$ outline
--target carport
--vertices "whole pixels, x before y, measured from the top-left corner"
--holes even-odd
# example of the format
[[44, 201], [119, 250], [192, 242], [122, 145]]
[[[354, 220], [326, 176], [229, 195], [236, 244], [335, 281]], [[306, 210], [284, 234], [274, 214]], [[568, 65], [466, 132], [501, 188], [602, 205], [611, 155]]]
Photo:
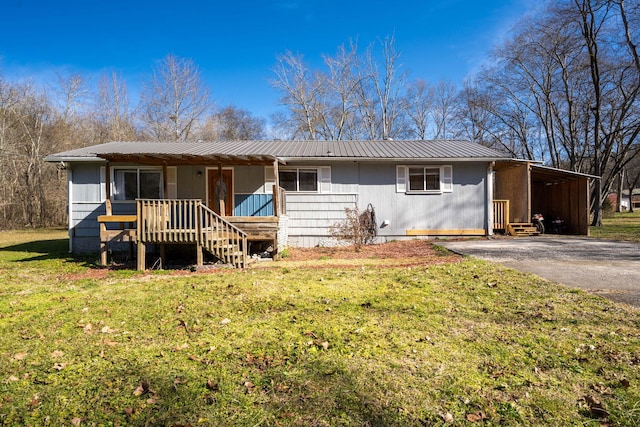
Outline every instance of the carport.
[[530, 223], [533, 213], [541, 213], [547, 218], [560, 218], [565, 221], [566, 233], [574, 235], [589, 235], [590, 203], [589, 196], [590, 180], [599, 178], [590, 175], [548, 167], [526, 161], [513, 160], [497, 162], [494, 168], [495, 176], [494, 199], [508, 201], [508, 208], [507, 212], [508, 222], [512, 224], [523, 223]]

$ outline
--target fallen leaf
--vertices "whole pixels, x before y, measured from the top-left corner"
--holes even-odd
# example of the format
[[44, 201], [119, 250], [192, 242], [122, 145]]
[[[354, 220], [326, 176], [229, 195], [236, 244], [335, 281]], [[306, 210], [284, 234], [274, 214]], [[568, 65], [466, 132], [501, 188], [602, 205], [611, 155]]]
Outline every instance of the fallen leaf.
[[186, 343], [179, 345], [173, 348], [173, 351], [180, 351], [185, 349], [189, 347], [190, 346]]
[[125, 414], [130, 417], [131, 416], [134, 414], [134, 409], [129, 407], [124, 409]]
[[593, 384], [589, 387], [593, 390], [603, 395], [611, 395], [611, 389], [602, 384]]
[[105, 339], [101, 342], [104, 344], [112, 347], [118, 345], [118, 342], [106, 339]]
[[146, 401], [147, 404], [154, 404], [158, 401], [157, 400], [155, 397], [150, 397], [152, 398], [148, 398]]
[[91, 333], [93, 328], [91, 323], [87, 323], [89, 324], [84, 325], [83, 330], [84, 333]]
[[144, 394], [149, 392], [149, 388], [150, 386], [148, 382], [146, 381], [142, 381], [134, 391], [134, 396], [140, 396]]
[[449, 424], [454, 422], [454, 418], [452, 414], [448, 412], [444, 414], [441, 413], [440, 416], [443, 418], [444, 422]]
[[63, 356], [64, 356], [64, 352], [59, 350], [56, 350], [51, 353], [51, 357], [55, 359], [59, 358]]
[[323, 341], [325, 342], [322, 342], [322, 347], [325, 351], [326, 350], [329, 348], [329, 343], [327, 341]]
[[219, 389], [218, 383], [215, 381], [210, 379], [210, 380], [207, 381], [206, 385], [209, 390], [214, 391], [218, 391]]
[[53, 368], [59, 371], [63, 370], [67, 365], [67, 363], [57, 363], [55, 364], [54, 364]]
[[101, 333], [105, 334], [109, 334], [113, 333], [113, 331], [109, 326], [105, 326], [101, 328]]
[[599, 400], [592, 396], [585, 396], [584, 399], [587, 404], [592, 415], [597, 416], [595, 417], [602, 418], [608, 416], [609, 414]]
[[482, 412], [467, 414], [466, 419], [471, 422], [479, 422], [484, 420], [488, 418], [487, 417], [485, 413], [481, 411]]
[[76, 426], [76, 427], [80, 426], [83, 420], [84, 419], [76, 417], [72, 419], [72, 425]]
[[39, 401], [39, 397], [37, 394], [33, 396], [31, 400], [28, 404], [28, 406], [33, 407], [38, 406], [40, 402]]
[[224, 319], [219, 323], [222, 325], [226, 325], [230, 323], [231, 321], [230, 319], [226, 318]]
[[256, 386], [252, 383], [253, 382], [247, 381], [245, 382], [244, 383], [245, 391], [247, 394], [251, 393], [253, 389]]
[[19, 378], [15, 376], [14, 377], [13, 375], [8, 378], [8, 381], [14, 382], [19, 381]]
[[23, 360], [27, 357], [28, 353], [24, 352], [19, 352], [21, 353], [17, 353], [12, 357], [16, 360]]

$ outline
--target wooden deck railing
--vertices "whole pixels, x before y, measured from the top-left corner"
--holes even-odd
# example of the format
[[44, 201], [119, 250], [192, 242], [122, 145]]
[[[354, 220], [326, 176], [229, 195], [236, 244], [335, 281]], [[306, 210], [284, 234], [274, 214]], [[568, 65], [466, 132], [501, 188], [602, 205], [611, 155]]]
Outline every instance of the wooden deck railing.
[[286, 208], [286, 191], [283, 187], [278, 187], [274, 185], [273, 188], [273, 204], [274, 216], [278, 216], [285, 215], [287, 211]]
[[245, 233], [205, 206], [200, 199], [137, 199], [138, 269], [145, 270], [145, 245], [149, 243], [167, 243], [198, 244], [198, 265], [202, 265], [202, 249], [206, 250], [225, 263], [238, 267], [245, 267], [247, 258], [247, 242]]
[[493, 200], [493, 230], [505, 230], [506, 232], [509, 222], [509, 200]]
[[198, 212], [200, 216], [198, 223], [202, 224], [201, 228], [198, 232], [202, 246], [207, 250], [225, 263], [237, 267], [242, 268], [246, 265], [247, 255], [247, 234], [242, 231], [221, 217], [203, 204], [200, 204]]

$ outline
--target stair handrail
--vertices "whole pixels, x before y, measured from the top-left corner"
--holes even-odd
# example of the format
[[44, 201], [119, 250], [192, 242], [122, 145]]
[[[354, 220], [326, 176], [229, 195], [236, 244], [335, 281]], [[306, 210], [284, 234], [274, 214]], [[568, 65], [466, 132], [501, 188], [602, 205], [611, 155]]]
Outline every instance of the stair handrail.
[[[247, 233], [243, 231], [206, 206], [203, 202], [199, 207], [201, 214], [201, 218], [199, 222], [201, 229], [198, 234], [201, 245], [204, 245], [207, 239], [205, 237], [208, 233], [212, 234], [208, 237], [211, 241], [214, 230], [216, 234], [223, 233], [232, 245], [237, 245], [241, 250], [241, 260], [238, 262], [234, 257], [223, 251], [215, 255], [220, 258], [226, 263], [242, 268], [246, 267], [247, 253]], [[217, 227], [207, 227], [207, 223], [212, 218]], [[219, 229], [218, 225], [222, 225], [222, 230]]]

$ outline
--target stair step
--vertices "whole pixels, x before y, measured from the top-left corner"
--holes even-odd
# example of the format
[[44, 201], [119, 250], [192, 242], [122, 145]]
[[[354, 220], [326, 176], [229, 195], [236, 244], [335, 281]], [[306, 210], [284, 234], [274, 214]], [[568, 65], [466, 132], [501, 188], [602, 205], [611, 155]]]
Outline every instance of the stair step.
[[508, 227], [509, 227], [509, 234], [520, 237], [529, 236], [537, 236], [540, 234], [535, 226], [531, 223], [510, 223]]

